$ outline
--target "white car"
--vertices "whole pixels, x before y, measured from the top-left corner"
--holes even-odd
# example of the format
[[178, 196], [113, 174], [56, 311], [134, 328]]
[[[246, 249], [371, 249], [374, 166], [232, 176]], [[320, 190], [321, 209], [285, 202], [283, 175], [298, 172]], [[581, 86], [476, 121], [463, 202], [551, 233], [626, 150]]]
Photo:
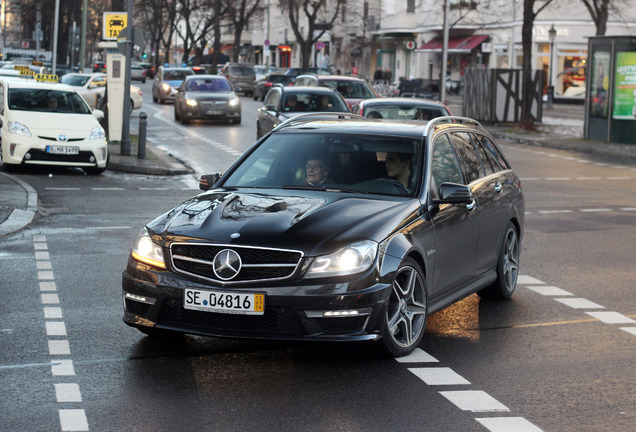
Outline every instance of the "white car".
[[[69, 73], [61, 77], [60, 81], [65, 84], [75, 87], [78, 93], [84, 98], [91, 108], [96, 108], [98, 99], [104, 96], [106, 87], [107, 75], [103, 73]], [[141, 108], [143, 101], [142, 92], [140, 88], [131, 84], [130, 91], [131, 100], [133, 109]]]
[[2, 110], [0, 110], [0, 167], [8, 169], [25, 164], [50, 165], [80, 167], [90, 174], [100, 174], [105, 170], [108, 162], [108, 149], [104, 131], [98, 122], [105, 114], [101, 111], [91, 109], [73, 87], [57, 83], [41, 83], [31, 80], [8, 78], [0, 78], [0, 94]]

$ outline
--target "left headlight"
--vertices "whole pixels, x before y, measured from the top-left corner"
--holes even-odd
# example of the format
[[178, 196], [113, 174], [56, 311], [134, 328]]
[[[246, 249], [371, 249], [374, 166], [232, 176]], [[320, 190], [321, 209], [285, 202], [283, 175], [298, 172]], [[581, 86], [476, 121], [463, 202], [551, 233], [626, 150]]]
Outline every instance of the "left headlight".
[[328, 255], [316, 257], [309, 268], [305, 277], [310, 278], [327, 277], [348, 275], [363, 272], [370, 268], [373, 264], [377, 255], [378, 245], [376, 242], [368, 240], [355, 243]]
[[165, 92], [169, 92], [171, 88], [170, 84], [164, 83], [163, 82], [162, 87]]
[[12, 133], [18, 135], [26, 136], [30, 137], [31, 135], [30, 131], [29, 131], [28, 127], [21, 123], [17, 122], [13, 122], [9, 121], [8, 124], [8, 130]]
[[187, 105], [192, 107], [196, 107], [198, 104], [197, 100], [193, 99], [187, 99], [186, 102]]
[[239, 103], [239, 98], [235, 97], [236, 98], [230, 98], [229, 101], [229, 105], [233, 107], [238, 105]]
[[105, 138], [105, 133], [104, 129], [100, 126], [96, 126], [91, 132], [89, 139], [101, 139]]
[[154, 243], [146, 228], [144, 227], [137, 236], [132, 252], [132, 257], [136, 260], [146, 264], [161, 268], [166, 268], [162, 250], [160, 246]]

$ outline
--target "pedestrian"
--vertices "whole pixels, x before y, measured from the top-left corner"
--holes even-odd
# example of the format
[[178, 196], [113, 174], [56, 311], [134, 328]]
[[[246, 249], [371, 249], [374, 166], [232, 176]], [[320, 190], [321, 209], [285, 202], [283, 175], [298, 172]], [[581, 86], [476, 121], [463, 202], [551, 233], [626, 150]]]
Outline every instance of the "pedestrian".
[[384, 73], [384, 80], [390, 83], [391, 82], [393, 77], [392, 72], [390, 68], [387, 68]]
[[375, 72], [373, 78], [375, 82], [383, 80], [384, 76], [384, 74], [381, 67], [378, 67]]

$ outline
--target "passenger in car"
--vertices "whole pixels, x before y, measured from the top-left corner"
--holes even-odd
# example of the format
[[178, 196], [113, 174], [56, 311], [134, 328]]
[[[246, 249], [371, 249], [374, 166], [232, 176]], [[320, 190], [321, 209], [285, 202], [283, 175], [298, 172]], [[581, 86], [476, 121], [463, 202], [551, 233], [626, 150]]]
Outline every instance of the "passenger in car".
[[306, 182], [311, 185], [327, 184], [335, 182], [330, 176], [331, 171], [329, 157], [317, 153], [313, 153], [308, 157], [306, 165]]
[[411, 159], [410, 155], [403, 153], [388, 153], [386, 157], [386, 170], [389, 177], [401, 183], [408, 188], [411, 175]]

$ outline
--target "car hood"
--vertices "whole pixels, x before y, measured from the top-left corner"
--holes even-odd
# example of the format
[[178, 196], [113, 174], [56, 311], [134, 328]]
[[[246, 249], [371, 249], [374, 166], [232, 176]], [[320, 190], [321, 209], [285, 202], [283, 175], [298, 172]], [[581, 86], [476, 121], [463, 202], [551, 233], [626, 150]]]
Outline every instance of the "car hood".
[[380, 242], [411, 218], [416, 217], [420, 202], [414, 199], [395, 198], [375, 199], [366, 196], [332, 192], [265, 190], [256, 192], [220, 189], [201, 194], [187, 201], [151, 222], [148, 227], [152, 232], [165, 236], [168, 241], [175, 241], [193, 239], [225, 244], [261, 246], [301, 250], [307, 255], [318, 255], [332, 252], [350, 243], [370, 239]]
[[66, 134], [70, 138], [81, 137], [85, 138], [98, 124], [97, 120], [92, 114], [80, 114], [58, 113], [44, 112], [22, 111], [12, 110], [11, 115], [15, 121], [23, 124], [28, 127], [32, 135], [49, 136], [60, 134]]

